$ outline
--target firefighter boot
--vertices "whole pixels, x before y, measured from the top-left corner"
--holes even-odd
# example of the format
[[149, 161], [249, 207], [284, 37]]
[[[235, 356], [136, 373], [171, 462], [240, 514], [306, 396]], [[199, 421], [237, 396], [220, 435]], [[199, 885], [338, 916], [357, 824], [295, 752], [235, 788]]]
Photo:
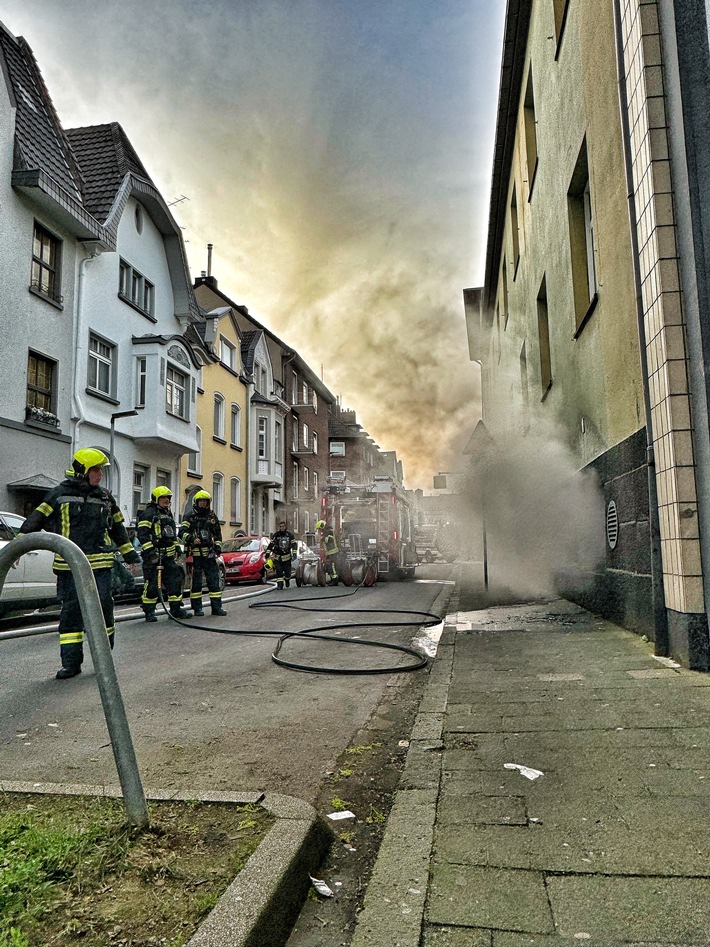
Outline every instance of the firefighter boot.
[[56, 679], [61, 680], [71, 678], [80, 674], [81, 672], [81, 666], [64, 667], [63, 665], [55, 675]]
[[213, 616], [227, 616], [227, 611], [223, 609], [221, 600], [221, 596], [214, 598], [210, 600], [211, 608], [211, 612]]
[[172, 617], [180, 619], [185, 619], [193, 616], [191, 611], [184, 609], [179, 601], [170, 602], [169, 610]]
[[204, 617], [204, 612], [201, 598], [199, 599], [191, 599], [191, 606], [193, 613], [194, 617]]
[[142, 607], [145, 614], [145, 622], [157, 622], [158, 620], [156, 613], [155, 615], [156, 609], [155, 605], [145, 605]]

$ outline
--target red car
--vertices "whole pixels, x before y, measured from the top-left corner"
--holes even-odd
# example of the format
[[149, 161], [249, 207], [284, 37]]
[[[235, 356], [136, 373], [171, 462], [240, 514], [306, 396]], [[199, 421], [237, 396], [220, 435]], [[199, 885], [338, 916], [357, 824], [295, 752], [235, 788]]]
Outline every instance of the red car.
[[224, 562], [226, 583], [230, 584], [244, 581], [263, 582], [267, 573], [265, 549], [269, 541], [266, 537], [252, 536], [225, 539], [222, 544], [222, 557]]

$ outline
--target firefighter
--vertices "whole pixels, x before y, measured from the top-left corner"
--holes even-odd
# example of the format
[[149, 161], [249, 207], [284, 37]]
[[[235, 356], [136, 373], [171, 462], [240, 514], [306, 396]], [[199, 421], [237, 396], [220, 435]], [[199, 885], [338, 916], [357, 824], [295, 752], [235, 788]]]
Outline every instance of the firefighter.
[[177, 538], [177, 528], [170, 507], [172, 493], [167, 486], [158, 486], [151, 492], [151, 501], [140, 516], [137, 528], [137, 536], [141, 546], [144, 574], [144, 584], [142, 596], [142, 606], [147, 622], [157, 622], [156, 609], [159, 592], [158, 574], [162, 569], [162, 581], [168, 594], [169, 611], [173, 617], [183, 619], [191, 616], [190, 612], [182, 608], [183, 573], [177, 561], [181, 553]]
[[288, 530], [286, 521], [280, 521], [278, 531], [274, 533], [267, 549], [267, 554], [273, 559], [275, 571], [277, 590], [281, 589], [290, 587], [292, 556], [297, 547], [296, 537]]
[[216, 559], [221, 553], [222, 536], [219, 519], [211, 508], [211, 495], [206, 491], [200, 490], [194, 495], [192, 512], [186, 515], [179, 530], [179, 537], [185, 545], [187, 554], [192, 556], [192, 583], [190, 600], [193, 614], [198, 617], [203, 616], [202, 593], [203, 580], [207, 582], [212, 615], [224, 616], [228, 613], [223, 609], [219, 570]]
[[[114, 562], [114, 544], [128, 563], [140, 563], [140, 558], [130, 542], [121, 511], [110, 493], [100, 486], [104, 466], [110, 464], [107, 456], [98, 449], [86, 448], [77, 451], [73, 456], [71, 469], [66, 471], [67, 478], [47, 494], [40, 505], [29, 515], [21, 527], [19, 532], [30, 533], [44, 529], [70, 539], [84, 552], [91, 566], [98, 591], [110, 645], [113, 650], [115, 633], [111, 576]], [[61, 667], [55, 676], [58, 680], [68, 679], [82, 673], [84, 625], [75, 582], [69, 564], [55, 553], [52, 569], [57, 577], [57, 593], [62, 603], [59, 624], [59, 634]]]
[[333, 531], [332, 527], [328, 526], [324, 520], [320, 520], [315, 524], [316, 531], [320, 531], [320, 536], [321, 548], [325, 557], [325, 563], [326, 577], [329, 583], [333, 585], [337, 585], [339, 580], [338, 567], [338, 561], [340, 557], [338, 544]]

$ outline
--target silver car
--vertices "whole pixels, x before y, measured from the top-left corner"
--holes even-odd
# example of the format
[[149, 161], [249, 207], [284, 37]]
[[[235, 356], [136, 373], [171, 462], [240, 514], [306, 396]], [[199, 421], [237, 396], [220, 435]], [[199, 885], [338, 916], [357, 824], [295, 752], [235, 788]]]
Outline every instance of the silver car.
[[[34, 550], [24, 554], [9, 570], [0, 596], [0, 616], [14, 613], [30, 611], [58, 603], [56, 592], [56, 576], [51, 572], [54, 555], [50, 550]], [[0, 548], [4, 548], [19, 532], [20, 527], [24, 521], [24, 517], [14, 513], [0, 511]]]

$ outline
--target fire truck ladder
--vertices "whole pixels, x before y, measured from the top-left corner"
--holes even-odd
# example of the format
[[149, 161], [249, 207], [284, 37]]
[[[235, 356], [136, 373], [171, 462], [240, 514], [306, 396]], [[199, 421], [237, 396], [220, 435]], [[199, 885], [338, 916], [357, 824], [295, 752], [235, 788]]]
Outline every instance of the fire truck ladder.
[[378, 561], [378, 574], [387, 574], [389, 571], [389, 549], [391, 532], [390, 531], [390, 519], [391, 501], [389, 495], [380, 495], [377, 499], [377, 539]]

